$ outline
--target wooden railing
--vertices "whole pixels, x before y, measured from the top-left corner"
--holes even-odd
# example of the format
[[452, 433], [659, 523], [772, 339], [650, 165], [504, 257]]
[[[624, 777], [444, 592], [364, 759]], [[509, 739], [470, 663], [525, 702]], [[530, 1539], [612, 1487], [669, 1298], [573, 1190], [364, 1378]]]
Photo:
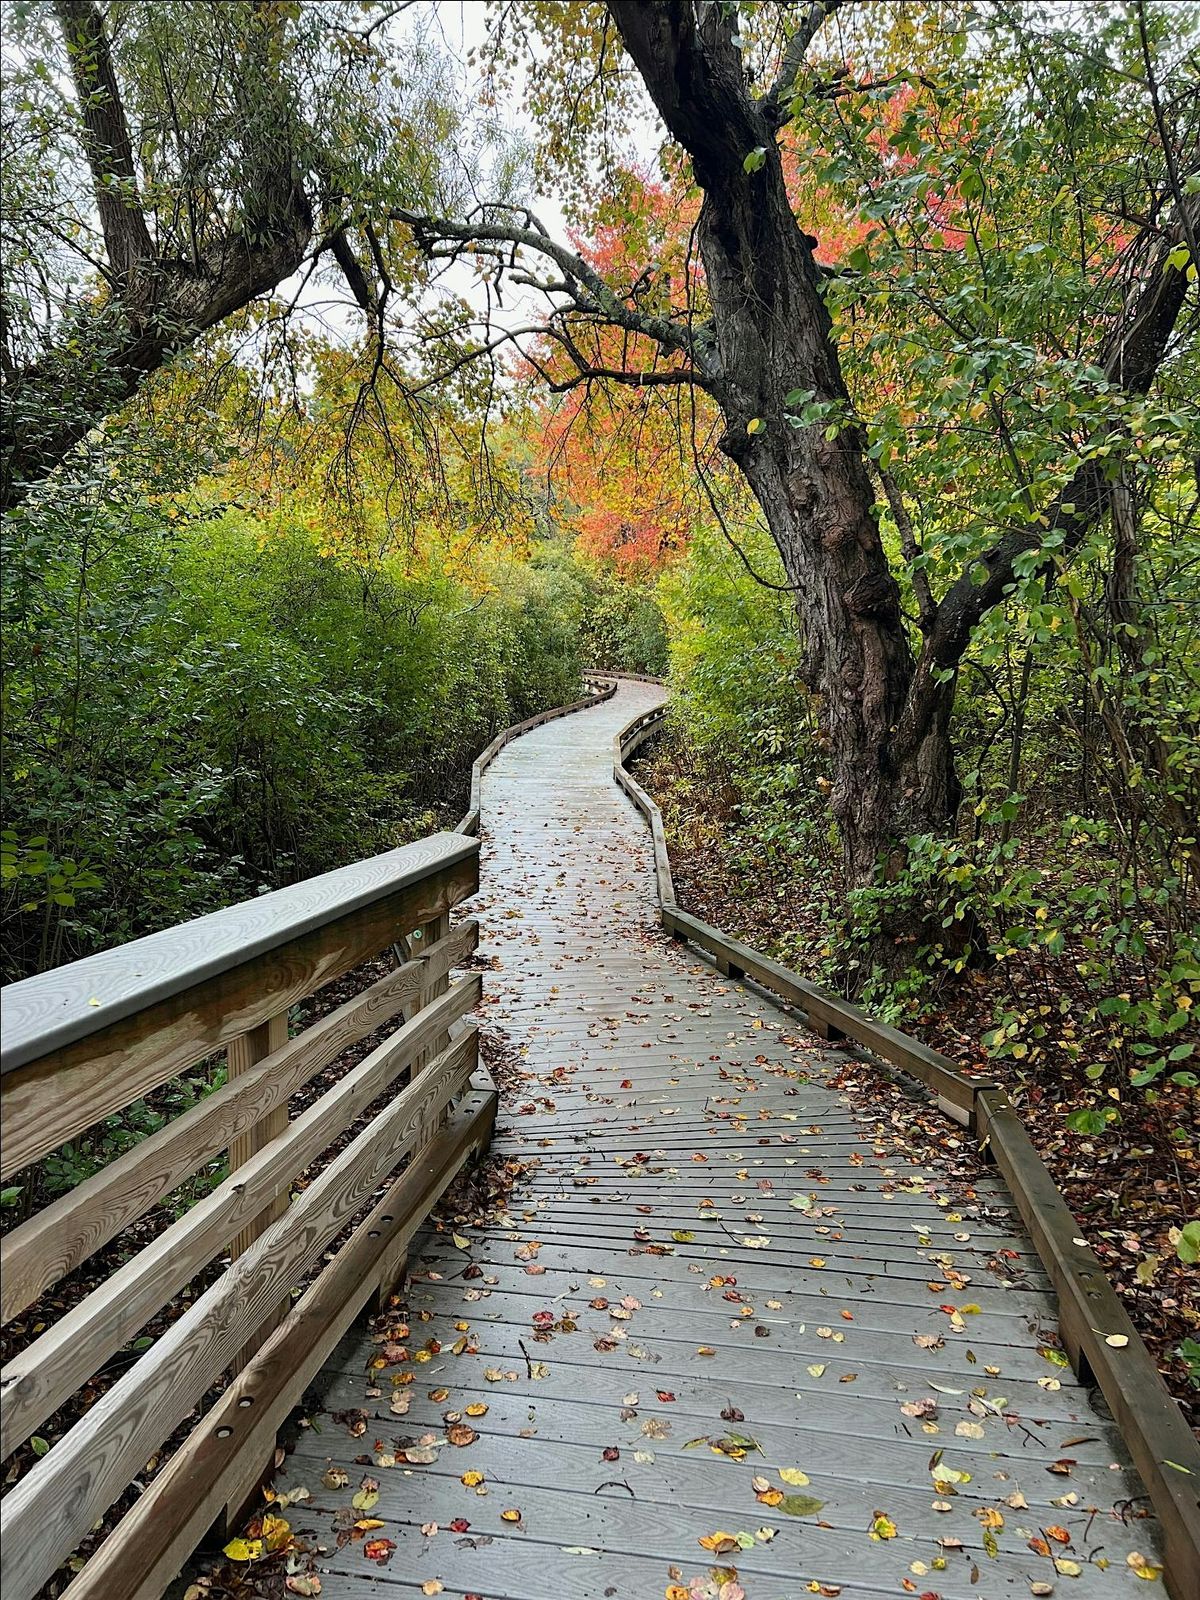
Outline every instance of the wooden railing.
[[974, 1131], [982, 1151], [993, 1159], [1003, 1175], [1059, 1298], [1059, 1332], [1068, 1358], [1081, 1379], [1099, 1387], [1128, 1448], [1163, 1530], [1165, 1582], [1173, 1600], [1200, 1600], [1200, 1448], [1112, 1286], [1002, 1087], [990, 1079], [967, 1077], [948, 1058], [914, 1038], [871, 1017], [866, 1011], [681, 909], [677, 905], [661, 809], [626, 769], [626, 761], [659, 730], [666, 708], [660, 705], [632, 720], [613, 740], [613, 776], [646, 818], [653, 837], [662, 927], [674, 938], [706, 951], [724, 976], [751, 979], [801, 1013], [811, 1029], [827, 1040], [851, 1039], [876, 1058], [920, 1080], [943, 1112]]
[[[460, 833], [444, 833], [10, 986], [3, 993], [5, 1029], [0, 1087], [6, 1179], [222, 1050], [228, 1081], [12, 1231], [3, 1242], [2, 1310], [6, 1325], [225, 1151], [230, 1174], [60, 1314], [37, 1310], [46, 1326], [0, 1374], [0, 1431], [5, 1459], [106, 1367], [188, 1283], [228, 1253], [228, 1266], [15, 1483], [3, 1502], [2, 1584], [5, 1600], [30, 1600], [224, 1375], [233, 1379], [67, 1587], [68, 1600], [154, 1600], [214, 1523], [236, 1519], [273, 1458], [276, 1431], [360, 1309], [392, 1287], [404, 1267], [407, 1243], [468, 1156], [489, 1143], [497, 1095], [477, 1059], [477, 1031], [463, 1021], [480, 1000], [480, 976], [449, 977], [478, 944], [473, 920], [450, 927], [449, 910], [478, 888], [478, 842]], [[399, 964], [316, 1022], [290, 1037], [289, 1011], [323, 985], [399, 944]], [[394, 1022], [394, 1031], [289, 1121], [289, 1100], [349, 1047]], [[338, 1144], [319, 1174], [293, 1194], [296, 1180]]]

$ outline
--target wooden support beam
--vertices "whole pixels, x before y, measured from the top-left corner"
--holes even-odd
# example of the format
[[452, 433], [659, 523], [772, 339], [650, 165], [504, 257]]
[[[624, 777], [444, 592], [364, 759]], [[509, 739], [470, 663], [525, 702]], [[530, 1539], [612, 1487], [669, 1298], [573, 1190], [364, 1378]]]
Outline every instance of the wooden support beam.
[[29, 1600], [126, 1486], [157, 1445], [183, 1419], [234, 1357], [280, 1295], [313, 1267], [324, 1250], [404, 1156], [426, 1144], [436, 1131], [442, 1107], [464, 1086], [475, 1065], [478, 1035], [473, 1031], [459, 1039], [341, 1152], [286, 1212], [170, 1328], [49, 1452], [14, 1485], [0, 1507], [0, 1584], [7, 1600]]
[[[216, 1189], [189, 1210], [5, 1366], [0, 1376], [0, 1455], [5, 1457], [127, 1341], [241, 1229], [281, 1194], [285, 1199], [292, 1182], [431, 1042], [444, 1037], [450, 1023], [472, 1011], [481, 995], [481, 975], [471, 974], [390, 1037]], [[241, 1260], [255, 1254], [257, 1240], [244, 1250]], [[415, 1092], [411, 1086], [393, 1104], [401, 1104]]]
[[[285, 1011], [230, 1042], [226, 1052], [228, 1079], [235, 1080], [285, 1045], [288, 1039], [288, 1015]], [[229, 1146], [230, 1175], [236, 1183], [238, 1170], [287, 1130], [289, 1119], [288, 1102], [284, 1100], [260, 1116], [245, 1133], [238, 1135]], [[263, 1209], [241, 1227], [230, 1244], [233, 1257], [242, 1255], [266, 1229], [284, 1213], [288, 1204], [287, 1188], [280, 1188]], [[266, 1336], [281, 1320], [289, 1302], [282, 1300], [271, 1311], [235, 1359], [234, 1370], [241, 1370]]]

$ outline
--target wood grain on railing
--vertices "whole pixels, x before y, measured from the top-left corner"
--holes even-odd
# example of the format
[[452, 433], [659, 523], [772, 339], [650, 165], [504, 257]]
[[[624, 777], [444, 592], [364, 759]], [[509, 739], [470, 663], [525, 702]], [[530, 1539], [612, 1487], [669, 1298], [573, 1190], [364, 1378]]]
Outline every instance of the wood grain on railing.
[[[486, 1145], [494, 1115], [495, 1089], [477, 1070], [477, 1033], [464, 1022], [482, 996], [478, 973], [450, 985], [450, 971], [473, 953], [479, 935], [472, 921], [450, 931], [449, 909], [478, 887], [478, 843], [457, 834], [444, 834], [5, 990], [5, 1171], [16, 1170], [225, 1045], [230, 1075], [222, 1086], [16, 1230], [5, 1242], [3, 1312], [8, 1320], [228, 1149], [230, 1174], [106, 1276], [9, 1362], [0, 1376], [0, 1445], [6, 1458], [226, 1249], [234, 1256], [227, 1268], [14, 1485], [3, 1503], [0, 1571], [7, 1600], [29, 1600], [223, 1374], [234, 1373], [243, 1408], [260, 1392], [271, 1397], [218, 1487], [227, 1505], [255, 1484], [272, 1453], [269, 1434], [299, 1397], [314, 1360], [403, 1259], [406, 1242], [467, 1154]], [[415, 956], [289, 1040], [288, 1007], [420, 926]], [[400, 1015], [399, 1027], [289, 1120], [289, 1098], [342, 1053]], [[143, 1497], [117, 1528], [145, 1550], [160, 1542]], [[310, 1183], [306, 1175], [332, 1146], [337, 1152]], [[294, 1311], [291, 1300], [314, 1271], [316, 1280]], [[329, 1261], [328, 1246], [349, 1227], [348, 1239]], [[301, 1341], [285, 1362], [282, 1334]]]
[[[290, 1183], [411, 1064], [446, 1034], [449, 1024], [477, 1007], [481, 994], [481, 978], [473, 974], [395, 1033], [289, 1125], [284, 1107], [284, 1130], [231, 1173], [223, 1183], [186, 1212], [4, 1367], [0, 1383], [0, 1450], [5, 1457], [118, 1350], [213, 1257], [234, 1233], [281, 1201], [285, 1213]], [[250, 1239], [238, 1258], [254, 1244]]]
[[477, 846], [460, 834], [446, 833], [137, 941], [7, 987], [0, 1098], [7, 1133], [0, 1156], [0, 1176], [6, 1177], [100, 1121], [382, 950], [397, 934], [447, 910], [478, 887]]
[[148, 1137], [7, 1236], [0, 1247], [0, 1305], [5, 1323], [227, 1147], [265, 1111], [281, 1105], [347, 1048], [382, 1026], [418, 997], [427, 974], [441, 977], [468, 958], [478, 944], [478, 924], [470, 919], [459, 925], [444, 943], [385, 976], [286, 1043], [279, 1050]]
[[[284, 1012], [267, 1020], [229, 1043], [226, 1050], [227, 1077], [234, 1081], [286, 1044], [289, 1035], [288, 1013]], [[245, 1133], [238, 1135], [229, 1145], [229, 1167], [234, 1174], [288, 1129], [288, 1105], [284, 1103], [263, 1112]], [[286, 1210], [288, 1202], [286, 1190], [282, 1185], [265, 1207], [239, 1229], [231, 1244], [231, 1254], [240, 1256]], [[279, 1301], [236, 1358], [235, 1369], [239, 1370], [247, 1363], [266, 1336], [281, 1319], [286, 1307], [286, 1301]]]
[[156, 1341], [136, 1365], [86, 1412], [70, 1433], [15, 1484], [3, 1504], [2, 1572], [5, 1591], [22, 1599], [33, 1594], [121, 1492], [157, 1446], [188, 1413], [231, 1361], [274, 1303], [315, 1265], [326, 1245], [372, 1197], [377, 1186], [402, 1157], [425, 1145], [436, 1130], [442, 1107], [465, 1086], [475, 1064], [476, 1034], [472, 1029], [436, 1060], [337, 1156], [279, 1219]]

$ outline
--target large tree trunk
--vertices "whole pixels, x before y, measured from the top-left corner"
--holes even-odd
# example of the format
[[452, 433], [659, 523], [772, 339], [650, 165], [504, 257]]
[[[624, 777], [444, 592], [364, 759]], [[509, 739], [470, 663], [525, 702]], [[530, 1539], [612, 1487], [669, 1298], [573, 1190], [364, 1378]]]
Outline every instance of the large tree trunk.
[[105, 299], [99, 304], [82, 303], [47, 333], [45, 356], [24, 366], [5, 360], [5, 401], [0, 422], [0, 513], [17, 504], [107, 415], [130, 398], [148, 376], [201, 335], [289, 277], [301, 265], [312, 241], [313, 215], [293, 146], [293, 108], [277, 63], [287, 19], [279, 10], [258, 5], [244, 39], [239, 84], [253, 83], [260, 110], [273, 106], [274, 119], [257, 126], [249, 110], [246, 118], [255, 142], [242, 172], [236, 206], [221, 235], [208, 241], [194, 260], [176, 253], [177, 243], [159, 237], [163, 219], [140, 196], [134, 142], [128, 125], [110, 42], [110, 15], [91, 0], [54, 0], [71, 70], [81, 121], [81, 147], [90, 169], [108, 266]]
[[[781, 555], [805, 638], [804, 676], [818, 703], [831, 766], [831, 806], [840, 831], [847, 887], [858, 890], [895, 875], [904, 864], [904, 839], [915, 832], [943, 835], [953, 827], [961, 797], [950, 738], [951, 693], [931, 680], [919, 727], [906, 717], [915, 668], [898, 589], [883, 550], [861, 429], [849, 419], [850, 406], [813, 253], [816, 242], [799, 227], [791, 209], [773, 125], [765, 109], [742, 91], [740, 59], [715, 11], [703, 26], [703, 49], [689, 51], [686, 37], [669, 44], [655, 35], [673, 22], [687, 34], [689, 7], [613, 7], [629, 48], [675, 135], [689, 148], [704, 196], [698, 232], [718, 349], [718, 379], [712, 386], [726, 424], [721, 447], [746, 475]], [[868, 954], [888, 969], [906, 958], [908, 941], [919, 932], [907, 915], [882, 926]], [[825, 438], [828, 421], [793, 427], [784, 399], [797, 388], [834, 407], [841, 423], [834, 439]], [[762, 158], [747, 172], [745, 157], [753, 150]], [[673, 58], [676, 70], [668, 81], [663, 70]]]

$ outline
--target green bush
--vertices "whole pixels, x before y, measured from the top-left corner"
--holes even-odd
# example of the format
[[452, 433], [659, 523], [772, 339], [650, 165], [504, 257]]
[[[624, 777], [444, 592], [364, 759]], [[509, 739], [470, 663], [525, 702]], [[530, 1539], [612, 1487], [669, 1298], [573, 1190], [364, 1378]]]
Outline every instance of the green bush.
[[180, 515], [178, 468], [147, 458], [130, 436], [102, 445], [5, 519], [3, 556], [5, 829], [0, 856], [5, 898], [6, 976], [18, 977], [448, 826], [465, 806], [470, 763], [497, 729], [580, 692], [582, 585], [563, 564], [499, 561], [483, 594], [442, 573], [387, 561], [367, 571], [318, 553], [303, 530], [265, 535], [252, 516], [190, 499]]

